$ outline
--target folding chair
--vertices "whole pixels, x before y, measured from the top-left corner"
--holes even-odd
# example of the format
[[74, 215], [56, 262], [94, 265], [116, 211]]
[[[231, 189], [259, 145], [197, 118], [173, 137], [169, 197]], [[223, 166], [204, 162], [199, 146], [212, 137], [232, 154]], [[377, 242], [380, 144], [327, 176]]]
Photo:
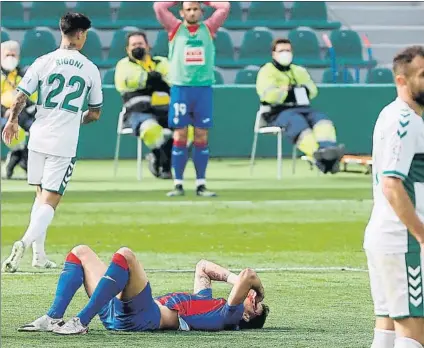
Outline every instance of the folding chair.
[[[124, 115], [127, 109], [123, 108], [119, 115], [117, 129], [117, 138], [115, 151], [114, 164], [114, 177], [118, 176], [117, 175], [119, 158], [120, 145], [121, 139], [121, 135], [133, 135], [133, 129], [129, 127], [124, 125]], [[142, 180], [142, 140], [137, 136], [137, 180]]]
[[[282, 169], [283, 137], [284, 129], [277, 127], [271, 126], [267, 126], [265, 121], [262, 117], [262, 113], [269, 111], [270, 107], [262, 105], [257, 113], [254, 128], [254, 138], [252, 148], [250, 163], [250, 172], [253, 176], [253, 170], [255, 162], [256, 151], [258, 140], [259, 134], [270, 134], [277, 135], [277, 179], [281, 181], [282, 175]], [[297, 155], [296, 147], [294, 144], [292, 152], [292, 169], [293, 175], [295, 172], [296, 159]]]

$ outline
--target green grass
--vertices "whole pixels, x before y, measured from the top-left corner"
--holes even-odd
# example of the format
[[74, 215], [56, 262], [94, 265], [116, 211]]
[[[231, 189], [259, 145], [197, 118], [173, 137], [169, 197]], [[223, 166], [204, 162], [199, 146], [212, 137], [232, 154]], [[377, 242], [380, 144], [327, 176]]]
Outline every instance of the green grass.
[[[23, 334], [16, 331], [17, 327], [45, 313], [53, 297], [59, 271], [37, 271], [30, 266], [31, 252], [26, 254], [19, 273], [2, 275], [2, 294], [1, 323], [2, 347], [75, 347], [82, 345], [93, 347], [244, 347], [248, 341], [254, 346], [269, 347], [317, 347], [321, 348], [350, 347], [369, 347], [372, 339], [373, 315], [364, 255], [362, 248], [363, 231], [371, 209], [371, 178], [362, 174], [339, 174], [335, 176], [318, 176], [303, 163], [298, 162], [297, 175], [292, 175], [289, 161], [284, 163], [283, 181], [275, 180], [275, 161], [261, 160], [256, 167], [254, 177], [250, 176], [247, 161], [212, 161], [209, 172], [209, 187], [220, 194], [216, 199], [197, 198], [193, 192], [194, 180], [191, 165], [187, 170], [186, 197], [170, 199], [164, 195], [173, 183], [152, 179], [146, 169], [143, 182], [135, 181], [135, 165], [133, 161], [121, 162], [118, 178], [114, 180], [112, 162], [88, 161], [78, 163], [69, 188], [48, 232], [47, 251], [51, 259], [61, 264], [66, 253], [76, 244], [89, 244], [106, 262], [115, 250], [124, 245], [133, 249], [147, 268], [155, 296], [170, 291], [189, 291], [192, 286], [192, 269], [199, 258], [207, 258], [234, 269], [249, 267], [264, 269], [260, 274], [266, 289], [266, 302], [271, 306], [271, 313], [264, 329], [247, 332], [200, 333], [196, 332], [115, 333], [104, 330], [97, 318], [91, 325], [89, 335], [82, 337], [58, 337], [47, 334]], [[25, 182], [2, 182], [2, 259], [6, 257], [13, 242], [21, 237], [27, 225], [33, 194]], [[70, 318], [84, 305], [87, 296], [80, 290], [66, 314]], [[215, 295], [226, 297], [230, 289], [224, 284], [215, 284]], [[342, 271], [346, 266], [364, 271]], [[170, 273], [166, 270], [181, 270], [181, 273]]]

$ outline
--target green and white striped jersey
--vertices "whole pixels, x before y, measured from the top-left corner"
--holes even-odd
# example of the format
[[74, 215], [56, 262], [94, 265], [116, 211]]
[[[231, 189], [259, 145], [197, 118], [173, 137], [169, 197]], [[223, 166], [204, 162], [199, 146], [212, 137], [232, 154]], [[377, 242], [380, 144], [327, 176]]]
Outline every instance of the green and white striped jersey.
[[30, 138], [28, 146], [30, 150], [61, 157], [74, 157], [76, 153], [80, 129], [83, 103], [88, 99], [88, 106], [94, 108], [100, 108], [103, 101], [101, 80], [100, 73], [96, 65], [89, 60], [77, 50], [58, 49], [50, 53], [40, 57], [31, 65], [17, 88], [29, 96], [37, 91], [38, 93], [36, 119], [30, 129]]
[[420, 247], [416, 240], [397, 216], [382, 191], [381, 179], [385, 176], [396, 177], [403, 180], [404, 186], [415, 207], [417, 215], [424, 223], [424, 122], [422, 117], [417, 115], [402, 99], [398, 98], [393, 102], [385, 107], [380, 114], [375, 126], [373, 138], [373, 158], [372, 162], [373, 170], [373, 193], [374, 203], [372, 213], [365, 232], [364, 249], [380, 251], [387, 253], [399, 253], [419, 251]]

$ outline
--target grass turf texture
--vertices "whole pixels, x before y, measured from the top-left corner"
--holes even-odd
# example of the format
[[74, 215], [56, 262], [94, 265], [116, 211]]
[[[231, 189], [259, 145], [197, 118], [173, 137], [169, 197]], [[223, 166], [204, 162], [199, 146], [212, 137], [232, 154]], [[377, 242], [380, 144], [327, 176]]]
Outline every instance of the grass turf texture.
[[[91, 325], [89, 335], [82, 337], [58, 337], [48, 334], [26, 334], [16, 332], [17, 327], [33, 320], [47, 311], [54, 294], [59, 271], [37, 271], [30, 266], [31, 252], [27, 251], [19, 273], [2, 275], [1, 347], [75, 347], [81, 345], [89, 347], [245, 347], [247, 340], [257, 347], [318, 347], [322, 348], [345, 347], [369, 347], [372, 339], [373, 315], [366, 271], [341, 271], [345, 267], [366, 270], [366, 263], [362, 248], [363, 231], [371, 209], [371, 177], [360, 174], [339, 174], [335, 176], [319, 176], [299, 161], [296, 176], [291, 175], [290, 161], [284, 161], [283, 181], [275, 180], [275, 161], [265, 160], [258, 161], [253, 178], [249, 174], [247, 161], [212, 161], [209, 171], [209, 188], [218, 192], [220, 196], [212, 200], [194, 196], [194, 178], [191, 164], [187, 167], [186, 197], [168, 199], [165, 194], [173, 182], [153, 179], [146, 171], [146, 178], [140, 183], [135, 180], [135, 162], [121, 161], [118, 179], [112, 179], [112, 162], [84, 161], [78, 163], [68, 190], [48, 232], [47, 251], [51, 259], [61, 264], [67, 252], [76, 244], [89, 244], [107, 263], [114, 251], [124, 245], [133, 249], [147, 267], [155, 296], [170, 291], [191, 291], [193, 274], [189, 272], [200, 258], [207, 258], [234, 269], [248, 267], [268, 269], [259, 272], [266, 288], [266, 301], [272, 309], [264, 330], [209, 333], [190, 332], [122, 333], [107, 332], [96, 317]], [[34, 193], [24, 182], [2, 182], [2, 260], [9, 254], [12, 243], [21, 236], [27, 225]], [[86, 294], [80, 289], [66, 315], [66, 319], [76, 314], [86, 301]], [[214, 284], [215, 296], [227, 297], [229, 288], [224, 284]], [[171, 273], [166, 270], [181, 270], [181, 273]]]

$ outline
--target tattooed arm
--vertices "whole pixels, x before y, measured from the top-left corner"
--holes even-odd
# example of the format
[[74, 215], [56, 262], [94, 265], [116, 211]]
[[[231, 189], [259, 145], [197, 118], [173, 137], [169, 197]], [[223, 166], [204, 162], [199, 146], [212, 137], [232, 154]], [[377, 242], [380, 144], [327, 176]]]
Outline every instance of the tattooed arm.
[[202, 260], [197, 263], [196, 267], [194, 285], [194, 293], [198, 293], [200, 291], [204, 289], [211, 288], [211, 281], [219, 281], [226, 282], [233, 285], [236, 283], [238, 278], [237, 275], [222, 267], [212, 262], [206, 260]]
[[21, 91], [18, 91], [18, 92], [10, 109], [9, 117], [9, 121], [13, 123], [17, 123], [19, 114], [20, 114], [26, 105], [27, 101], [27, 95]]
[[5, 126], [3, 130], [2, 137], [4, 142], [9, 145], [14, 138], [17, 139], [18, 132], [19, 128], [18, 123], [18, 118], [20, 114], [26, 105], [27, 99], [28, 98], [26, 94], [20, 91], [19, 91], [15, 97], [14, 101], [8, 113], [8, 121]]

